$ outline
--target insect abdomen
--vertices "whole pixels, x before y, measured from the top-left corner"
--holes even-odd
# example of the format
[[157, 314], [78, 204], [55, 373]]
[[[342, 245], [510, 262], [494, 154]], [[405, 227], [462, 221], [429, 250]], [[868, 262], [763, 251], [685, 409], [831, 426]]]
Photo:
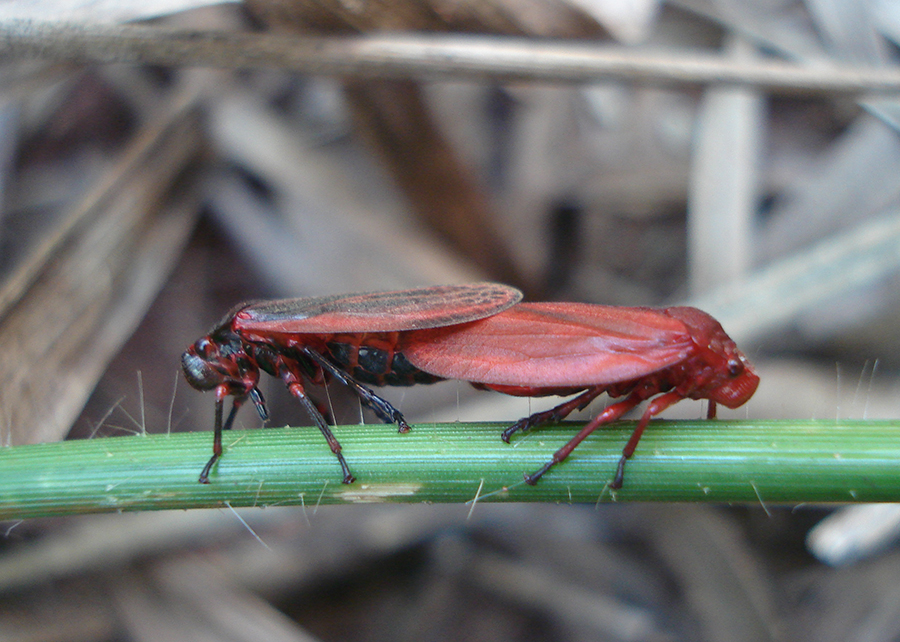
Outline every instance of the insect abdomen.
[[325, 345], [329, 358], [345, 372], [361, 383], [378, 386], [409, 386], [417, 384], [426, 384], [442, 381], [441, 377], [429, 374], [413, 366], [403, 354], [395, 350], [397, 342], [397, 333], [357, 334], [335, 335]]

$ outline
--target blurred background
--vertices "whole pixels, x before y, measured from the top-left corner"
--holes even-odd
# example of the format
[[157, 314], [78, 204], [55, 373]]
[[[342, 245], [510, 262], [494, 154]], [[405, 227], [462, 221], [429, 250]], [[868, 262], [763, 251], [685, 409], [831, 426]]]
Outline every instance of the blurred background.
[[[577, 41], [664, 64], [701, 58], [728, 63], [740, 80], [775, 59], [818, 70], [828, 86], [778, 87], [627, 80], [593, 82], [334, 78], [268, 69], [238, 72], [179, 66], [91, 65], [42, 60], [7, 62], [0, 69], [0, 435], [2, 445], [211, 428], [213, 398], [191, 390], [180, 377], [179, 354], [236, 303], [246, 299], [317, 295], [489, 279], [520, 286], [528, 298], [628, 305], [694, 304], [714, 314], [756, 365], [763, 382], [749, 405], [721, 416], [761, 418], [892, 418], [900, 413], [900, 289], [900, 114], [895, 96], [851, 91], [856, 68], [894, 73], [900, 39], [900, 4], [888, 1], [573, 0], [191, 1], [98, 2], [0, 2], [0, 27], [28, 30], [21, 17], [188, 29], [338, 36], [399, 32], [516, 36], [542, 42]], [[109, 515], [4, 523], [0, 547], [0, 638], [15, 641], [297, 640], [900, 640], [900, 554], [890, 546], [898, 518], [892, 505], [851, 510], [761, 504], [756, 506], [599, 505], [361, 506]], [[412, 421], [516, 420], [538, 404], [448, 383], [383, 393]], [[307, 419], [276, 382], [265, 381], [273, 425], [298, 424]], [[359, 404], [331, 388], [339, 423], [360, 422]], [[703, 405], [685, 401], [664, 416], [702, 417]], [[256, 415], [245, 409], [238, 425], [259, 427]]]

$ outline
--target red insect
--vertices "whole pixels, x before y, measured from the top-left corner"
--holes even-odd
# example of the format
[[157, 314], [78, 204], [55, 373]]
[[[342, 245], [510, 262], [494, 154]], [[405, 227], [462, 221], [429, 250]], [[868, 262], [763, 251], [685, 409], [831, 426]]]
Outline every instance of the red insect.
[[[354, 481], [337, 441], [321, 413], [306, 395], [303, 381], [320, 386], [331, 376], [348, 386], [385, 422], [396, 422], [401, 432], [410, 430], [401, 413], [362, 384], [399, 386], [435, 382], [441, 378], [413, 367], [397, 349], [398, 340], [407, 332], [467, 323], [493, 315], [521, 301], [522, 293], [512, 287], [491, 283], [479, 283], [466, 285], [429, 287], [411, 290], [243, 303], [232, 310], [212, 330], [182, 353], [182, 365], [187, 382], [196, 389], [216, 391], [216, 403], [213, 454], [201, 473], [199, 482], [209, 483], [208, 474], [222, 453], [222, 431], [231, 428], [239, 408], [250, 397], [264, 421], [267, 417], [266, 405], [258, 388], [260, 370], [282, 379], [293, 396], [299, 400], [316, 423], [342, 467], [344, 484]], [[223, 403], [226, 396], [234, 396], [232, 409], [223, 424]]]
[[[341, 464], [345, 484], [354, 481], [338, 444], [322, 416], [304, 393], [303, 380], [321, 386], [330, 375], [348, 386], [386, 422], [397, 422], [402, 432], [410, 430], [399, 411], [363, 385], [409, 385], [449, 379], [465, 380], [477, 387], [519, 396], [578, 395], [552, 409], [520, 420], [501, 435], [507, 443], [513, 433], [564, 418], [606, 391], [612, 397], [626, 396], [591, 421], [544, 466], [524, 479], [533, 485], [549, 468], [565, 459], [590, 433], [654, 396], [623, 451], [612, 486], [621, 488], [626, 460], [632, 456], [649, 419], [683, 398], [709, 399], [708, 417], [713, 419], [717, 402], [734, 409], [747, 401], [757, 389], [759, 377], [716, 320], [695, 308], [625, 308], [573, 303], [519, 303], [521, 292], [498, 284], [474, 284], [403, 291], [242, 304], [183, 354], [182, 363], [188, 383], [201, 390], [216, 389], [216, 415], [213, 455], [199, 477], [203, 483], [221, 453], [221, 432], [231, 427], [238, 408], [250, 397], [265, 420], [265, 406], [257, 387], [260, 369], [281, 379], [312, 416]], [[228, 394], [235, 397], [230, 414], [222, 425], [222, 403]]]
[[402, 333], [398, 349], [418, 370], [443, 378], [466, 380], [477, 387], [519, 396], [578, 395], [552, 409], [526, 417], [507, 429], [501, 437], [508, 442], [512, 434], [549, 422], [559, 421], [576, 409], [582, 409], [604, 391], [612, 397], [627, 397], [613, 404], [584, 426], [576, 436], [556, 452], [545, 466], [524, 479], [532, 485], [549, 469], [566, 458], [578, 444], [600, 426], [612, 422], [642, 402], [658, 394], [647, 407], [623, 451], [611, 488], [622, 487], [625, 463], [632, 456], [650, 419], [671, 405], [685, 398], [709, 400], [708, 418], [714, 418], [717, 402], [733, 409], [745, 403], [754, 393], [760, 380], [747, 360], [713, 317], [692, 307], [674, 307], [663, 309], [615, 307], [573, 303], [521, 303], [502, 312], [467, 324]]

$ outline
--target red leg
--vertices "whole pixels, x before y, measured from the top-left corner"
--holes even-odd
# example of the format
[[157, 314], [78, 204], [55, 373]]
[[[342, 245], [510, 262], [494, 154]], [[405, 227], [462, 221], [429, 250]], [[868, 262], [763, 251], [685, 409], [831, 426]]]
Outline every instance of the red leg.
[[[599, 427], [616, 420], [643, 401], [640, 392], [634, 392], [624, 400], [610, 406], [601, 414], [583, 427], [576, 436], [555, 452], [551, 460], [535, 473], [525, 476], [525, 481], [532, 485], [553, 466], [562, 461], [586, 438]], [[625, 447], [617, 467], [616, 473], [610, 487], [614, 489], [621, 489], [624, 478], [624, 470], [626, 461], [633, 455], [647, 425], [652, 417], [660, 413], [673, 404], [681, 400], [683, 396], [676, 392], [669, 392], [651, 401], [638, 423]]]
[[563, 420], [576, 409], [581, 410], [586, 407], [589, 403], [605, 390], [605, 387], [594, 387], [563, 403], [549, 410], [536, 413], [522, 419], [502, 432], [501, 439], [508, 444], [512, 435], [520, 431], [527, 431], [534, 427], [549, 423]]
[[633, 455], [645, 429], [652, 417], [660, 413], [673, 404], [684, 398], [678, 392], [670, 392], [653, 400], [648, 406], [631, 436], [624, 449], [618, 465], [615, 477], [610, 487], [614, 489], [621, 489], [624, 479], [624, 469], [626, 461]]
[[562, 461], [588, 436], [600, 426], [614, 421], [635, 407], [643, 401], [638, 393], [632, 393], [629, 397], [608, 407], [600, 414], [582, 428], [578, 434], [553, 454], [551, 460], [540, 469], [531, 475], [525, 475], [525, 480], [529, 485], [534, 485], [542, 475], [548, 471], [552, 466]]

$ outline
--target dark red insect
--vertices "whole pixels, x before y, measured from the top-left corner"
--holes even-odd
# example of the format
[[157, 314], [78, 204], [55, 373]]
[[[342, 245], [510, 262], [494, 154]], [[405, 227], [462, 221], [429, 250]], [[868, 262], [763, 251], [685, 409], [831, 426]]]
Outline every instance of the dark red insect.
[[717, 402], [733, 409], [745, 403], [754, 393], [760, 381], [747, 360], [713, 317], [692, 307], [674, 307], [663, 309], [615, 307], [573, 303], [521, 303], [502, 312], [467, 324], [402, 333], [398, 349], [415, 368], [440, 378], [466, 380], [477, 387], [519, 396], [578, 395], [550, 410], [525, 417], [501, 434], [505, 442], [516, 432], [563, 419], [577, 408], [582, 409], [601, 393], [627, 398], [609, 406], [552, 456], [551, 461], [524, 479], [532, 485], [552, 466], [564, 460], [578, 444], [600, 426], [612, 422], [642, 402], [658, 394], [648, 405], [623, 451], [611, 488], [622, 487], [625, 463], [632, 456], [650, 419], [671, 405], [685, 398], [709, 400], [708, 418], [714, 418]]
[[[303, 380], [319, 386], [330, 376], [348, 386], [386, 422], [396, 422], [403, 433], [410, 428], [398, 410], [363, 385], [409, 385], [449, 379], [465, 380], [477, 387], [519, 396], [578, 395], [550, 410], [521, 419], [501, 435], [508, 442], [512, 434], [564, 418], [605, 392], [614, 397], [626, 396], [588, 423], [540, 469], [524, 478], [532, 485], [555, 464], [561, 462], [592, 432], [654, 396], [623, 451], [612, 486], [621, 488], [626, 460], [632, 456], [649, 419], [683, 398], [709, 399], [708, 417], [713, 419], [717, 402], [734, 409], [749, 400], [760, 379], [715, 318], [694, 308], [625, 308], [573, 303], [519, 303], [521, 292], [499, 284], [474, 284], [403, 291], [242, 304], [182, 355], [185, 376], [195, 389], [216, 389], [216, 416], [213, 455], [199, 477], [203, 483], [221, 453], [221, 432], [231, 427], [238, 408], [250, 397], [265, 420], [265, 406], [257, 387], [260, 369], [281, 379], [312, 416], [341, 464], [345, 484], [354, 481], [338, 444], [323, 417], [304, 393]], [[235, 397], [231, 413], [222, 425], [222, 403], [229, 394]]]
[[[211, 469], [222, 453], [222, 431], [232, 427], [237, 411], [249, 397], [254, 403], [262, 420], [268, 418], [265, 403], [258, 387], [260, 370], [282, 379], [292, 395], [300, 401], [322, 432], [342, 468], [344, 484], [354, 480], [328, 423], [306, 394], [303, 381], [320, 386], [331, 376], [348, 386], [385, 422], [396, 422], [403, 433], [410, 429], [400, 412], [362, 384], [402, 386], [437, 382], [441, 378], [413, 367], [397, 349], [399, 339], [407, 332], [471, 322], [498, 313], [520, 301], [523, 295], [513, 287], [490, 283], [476, 284], [430, 287], [410, 290], [243, 303], [232, 310], [211, 331], [182, 353], [182, 365], [187, 382], [196, 389], [216, 391], [216, 401], [213, 455], [200, 474], [199, 482], [208, 484]], [[226, 396], [234, 396], [232, 409], [223, 424], [223, 403]]]

